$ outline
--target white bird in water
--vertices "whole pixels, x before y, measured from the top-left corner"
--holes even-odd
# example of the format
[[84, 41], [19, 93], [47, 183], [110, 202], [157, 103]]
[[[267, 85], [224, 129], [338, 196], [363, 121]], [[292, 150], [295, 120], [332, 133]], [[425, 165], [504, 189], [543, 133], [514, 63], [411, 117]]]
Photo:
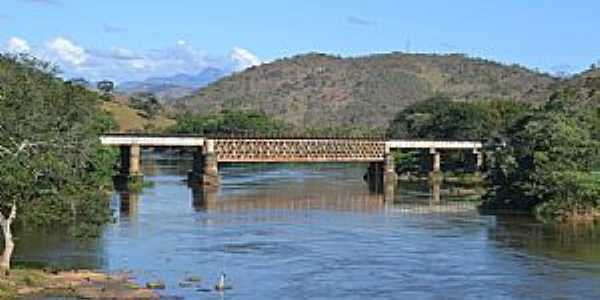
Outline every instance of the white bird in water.
[[226, 289], [225, 282], [225, 273], [222, 273], [220, 276], [218, 281], [216, 285], [215, 284], [215, 289], [219, 291], [222, 291]]

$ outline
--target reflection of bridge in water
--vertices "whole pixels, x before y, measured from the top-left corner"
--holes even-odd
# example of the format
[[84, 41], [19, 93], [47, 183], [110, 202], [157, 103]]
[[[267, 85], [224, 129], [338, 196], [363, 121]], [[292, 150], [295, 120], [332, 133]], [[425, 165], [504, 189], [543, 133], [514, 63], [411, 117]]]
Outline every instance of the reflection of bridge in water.
[[193, 206], [196, 210], [205, 211], [234, 213], [255, 210], [286, 210], [290, 211], [305, 210], [323, 210], [357, 212], [370, 212], [382, 210], [385, 203], [383, 194], [359, 191], [355, 188], [347, 191], [340, 191], [339, 188], [330, 190], [322, 188], [323, 186], [300, 185], [296, 187], [281, 187], [275, 190], [267, 190], [251, 191], [244, 193], [220, 194], [216, 188], [195, 186], [191, 188]]
[[[362, 185], [348, 186], [332, 186], [316, 182], [309, 184], [284, 185], [272, 187], [239, 191], [223, 191], [216, 187], [210, 187], [194, 185], [190, 186], [190, 204], [195, 211], [223, 213], [242, 213], [254, 211], [266, 211], [277, 215], [294, 214], [300, 211], [329, 211], [367, 213], [385, 212], [415, 214], [440, 214], [471, 212], [475, 212], [475, 204], [470, 203], [446, 201], [445, 197], [446, 193], [440, 188], [441, 184], [437, 182], [428, 182], [428, 191], [419, 190], [413, 186], [412, 193], [404, 192], [381, 193], [367, 191]], [[140, 200], [140, 194], [129, 191], [124, 191], [119, 194], [121, 215], [135, 218]]]

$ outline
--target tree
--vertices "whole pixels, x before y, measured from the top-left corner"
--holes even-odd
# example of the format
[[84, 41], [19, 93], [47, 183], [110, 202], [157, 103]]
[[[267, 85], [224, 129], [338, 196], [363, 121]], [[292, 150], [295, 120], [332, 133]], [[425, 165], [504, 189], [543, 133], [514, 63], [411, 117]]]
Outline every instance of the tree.
[[255, 112], [229, 111], [223, 111], [222, 113], [205, 115], [188, 113], [180, 115], [177, 119], [177, 123], [168, 130], [175, 133], [189, 133], [209, 135], [256, 135], [265, 137], [279, 135], [285, 132], [288, 127], [281, 121], [269, 117], [264, 114]]
[[597, 214], [600, 196], [600, 181], [592, 172], [600, 157], [600, 143], [593, 139], [588, 126], [578, 113], [572, 111], [573, 105], [564, 99], [556, 98], [547, 102], [545, 106], [521, 117], [506, 131], [509, 137], [507, 147], [496, 152], [493, 156], [493, 164], [491, 175], [492, 188], [486, 196], [482, 207], [495, 209], [500, 208], [519, 209], [534, 212], [540, 217], [546, 219], [554, 219], [575, 218]]
[[5, 244], [3, 253], [0, 259], [0, 272], [6, 276], [10, 268], [10, 264], [12, 255], [14, 248], [14, 243], [12, 235], [12, 231], [11, 227], [12, 223], [16, 217], [16, 203], [13, 203], [11, 207], [7, 217], [5, 217], [3, 213], [0, 213], [0, 224], [3, 234]]
[[109, 202], [104, 191], [111, 183], [110, 178], [116, 157], [114, 151], [100, 147], [99, 134], [112, 129], [115, 123], [99, 109], [99, 95], [80, 86], [65, 83], [56, 76], [50, 65], [33, 58], [0, 55], [0, 151], [0, 224], [3, 230], [5, 248], [0, 267], [4, 271], [9, 270], [13, 244], [11, 226], [14, 221], [31, 226], [39, 225], [68, 226], [72, 233], [78, 235], [97, 233], [100, 225], [108, 221], [110, 216]]
[[77, 85], [82, 87], [86, 88], [90, 87], [90, 84], [86, 79], [82, 78], [74, 78], [64, 82], [67, 84]]
[[[387, 130], [387, 136], [396, 139], [430, 139], [453, 140], [478, 140], [488, 142], [503, 140], [506, 135], [506, 128], [515, 121], [518, 117], [530, 109], [529, 105], [507, 100], [494, 100], [466, 102], [460, 101], [452, 101], [445, 97], [438, 96], [424, 101], [415, 103], [398, 112]], [[443, 169], [457, 169], [464, 166], [465, 154], [461, 152], [454, 152], [445, 157], [443, 164]], [[416, 153], [409, 155], [397, 156], [397, 164], [404, 166], [400, 170], [416, 169], [418, 165], [415, 158]]]
[[102, 80], [104, 81], [99, 81], [97, 84], [97, 89], [103, 93], [105, 95], [109, 95], [113, 92], [114, 88], [114, 84], [112, 81], [106, 80]]
[[129, 106], [135, 109], [140, 110], [144, 112], [146, 118], [153, 119], [158, 113], [162, 108], [162, 106], [154, 94], [150, 93], [141, 93], [131, 97], [129, 101]]
[[411, 138], [428, 139], [426, 138], [461, 140], [474, 140], [485, 139], [492, 131], [489, 112], [483, 107], [469, 103], [452, 101], [444, 97], [435, 97], [409, 106], [398, 113], [393, 120], [386, 134], [392, 138]]

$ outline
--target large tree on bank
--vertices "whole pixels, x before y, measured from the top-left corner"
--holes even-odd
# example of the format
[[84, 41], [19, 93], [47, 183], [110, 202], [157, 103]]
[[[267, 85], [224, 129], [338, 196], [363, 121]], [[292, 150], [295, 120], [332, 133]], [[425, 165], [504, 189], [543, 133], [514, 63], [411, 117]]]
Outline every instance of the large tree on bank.
[[91, 235], [96, 233], [99, 226], [109, 220], [110, 212], [104, 190], [109, 182], [115, 157], [111, 150], [100, 147], [98, 135], [114, 126], [110, 118], [99, 109], [100, 96], [80, 86], [67, 83], [57, 77], [51, 65], [29, 57], [0, 55], [0, 133], [0, 223], [3, 235], [4, 251], [0, 263], [0, 271], [6, 273], [10, 267], [10, 260], [14, 246], [11, 225], [15, 224], [65, 226], [72, 229], [74, 234]]

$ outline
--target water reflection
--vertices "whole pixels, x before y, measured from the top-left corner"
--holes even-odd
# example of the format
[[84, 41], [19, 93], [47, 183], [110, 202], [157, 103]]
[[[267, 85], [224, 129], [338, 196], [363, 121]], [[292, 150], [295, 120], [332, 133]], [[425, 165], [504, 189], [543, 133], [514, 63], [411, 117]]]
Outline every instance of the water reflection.
[[102, 239], [85, 239], [87, 240], [74, 239], [69, 233], [69, 228], [46, 228], [42, 229], [38, 228], [33, 229], [20, 227], [15, 229], [16, 245], [13, 261], [18, 264], [32, 264], [38, 266], [49, 266], [65, 268], [80, 268], [101, 269], [105, 264], [104, 255], [105, 248]]
[[140, 192], [137, 192], [128, 190], [118, 191], [119, 199], [119, 207], [120, 217], [127, 218], [131, 220], [135, 220], [137, 216], [140, 198]]
[[272, 189], [256, 189], [233, 193], [226, 193], [219, 197], [219, 189], [210, 187], [192, 187], [191, 191], [193, 207], [198, 211], [228, 212], [239, 213], [257, 210], [285, 210], [291, 212], [301, 210], [323, 210], [357, 212], [375, 212], [384, 209], [384, 194], [366, 192], [358, 192], [350, 190], [342, 191], [335, 189], [328, 189], [326, 185], [318, 184], [305, 184], [301, 186], [283, 186]]
[[217, 206], [217, 200], [218, 188], [214, 187], [205, 187], [197, 185], [190, 186], [192, 207], [198, 212], [207, 211]]
[[525, 250], [526, 254], [542, 256], [564, 260], [572, 260], [584, 262], [600, 262], [600, 224], [596, 223], [560, 224], [542, 224], [527, 216], [513, 216], [501, 215], [496, 218], [496, 226], [492, 229], [490, 229], [488, 234], [490, 238], [498, 242], [498, 246], [511, 248], [517, 250]]
[[390, 190], [374, 191], [362, 179], [365, 169], [363, 165], [265, 165], [226, 165], [221, 169], [222, 185], [218, 188], [188, 187], [183, 181], [191, 162], [187, 158], [176, 163], [176, 158], [159, 156], [154, 162], [145, 156], [143, 167], [150, 164], [144, 178], [155, 186], [138, 193], [122, 191], [113, 196], [113, 206], [119, 215], [115, 224], [108, 225], [102, 238], [84, 243], [71, 239], [61, 231], [18, 233], [17, 260], [53, 261], [66, 265], [82, 262], [110, 271], [131, 270], [141, 283], [159, 279], [168, 284], [164, 294], [181, 296], [187, 299], [219, 299], [222, 295], [215, 293], [200, 293], [194, 288], [180, 288], [179, 283], [190, 274], [206, 278], [200, 288], [210, 287], [222, 271], [226, 272], [235, 288], [225, 293], [226, 298], [241, 299], [424, 299], [498, 298], [503, 299], [593, 299], [599, 295], [600, 251], [600, 230], [597, 226], [579, 227], [555, 227], [512, 216], [482, 216], [477, 212], [476, 203], [460, 201], [449, 197], [451, 190], [440, 182], [422, 182], [400, 185]]

